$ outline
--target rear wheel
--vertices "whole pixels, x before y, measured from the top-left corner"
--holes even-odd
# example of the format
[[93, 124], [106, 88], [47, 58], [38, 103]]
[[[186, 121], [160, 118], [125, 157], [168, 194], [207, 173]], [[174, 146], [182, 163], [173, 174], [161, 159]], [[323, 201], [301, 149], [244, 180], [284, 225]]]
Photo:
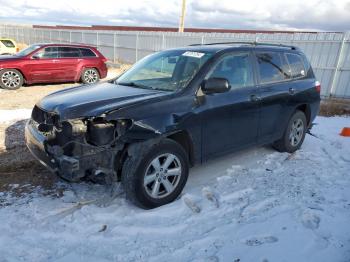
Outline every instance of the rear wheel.
[[100, 77], [99, 72], [94, 68], [86, 68], [88, 69], [84, 69], [82, 73], [81, 80], [84, 84], [93, 84], [99, 81]]
[[294, 152], [300, 148], [304, 140], [307, 128], [307, 122], [305, 114], [301, 111], [297, 110], [292, 116], [289, 122], [282, 138], [273, 144], [274, 148], [281, 152], [287, 152], [291, 153]]
[[137, 155], [128, 156], [123, 166], [122, 175], [122, 180], [126, 193], [126, 197], [138, 206], [146, 209], [153, 208], [172, 202], [178, 197], [186, 183], [188, 177], [189, 167], [187, 155], [182, 147], [175, 142], [169, 139], [164, 139], [150, 148], [146, 146], [142, 147], [137, 151]]
[[18, 70], [14, 69], [7, 69], [0, 71], [0, 87], [6, 89], [10, 90], [14, 90], [18, 89], [23, 85], [24, 79], [22, 75]]

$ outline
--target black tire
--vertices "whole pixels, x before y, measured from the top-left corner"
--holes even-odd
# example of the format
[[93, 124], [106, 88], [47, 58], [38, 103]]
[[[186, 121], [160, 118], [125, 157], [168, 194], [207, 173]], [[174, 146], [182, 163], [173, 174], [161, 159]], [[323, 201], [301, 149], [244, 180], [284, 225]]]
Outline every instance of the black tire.
[[[292, 116], [289, 121], [286, 129], [284, 132], [283, 137], [279, 140], [275, 142], [274, 141], [273, 147], [280, 152], [287, 152], [292, 153], [299, 149], [301, 146], [304, 140], [306, 134], [307, 128], [307, 122], [305, 114], [301, 111], [300, 110], [296, 110]], [[295, 123], [302, 123], [303, 129], [302, 127], [302, 131], [296, 132], [297, 137], [299, 137], [299, 132], [300, 134], [300, 141], [299, 139], [297, 140], [293, 138], [291, 140], [290, 136], [293, 131], [293, 124], [297, 124]]]
[[84, 69], [81, 75], [81, 79], [82, 83], [87, 84], [93, 84], [97, 83], [100, 79], [100, 76], [98, 70], [94, 68], [88, 68]]
[[[137, 149], [133, 151], [133, 154], [128, 156], [123, 165], [122, 172], [122, 181], [126, 194], [127, 199], [129, 200], [139, 207], [146, 209], [149, 209], [161, 206], [169, 203], [175, 200], [181, 193], [187, 181], [189, 170], [189, 164], [188, 157], [182, 146], [170, 139], [163, 139], [150, 147], [146, 145], [137, 146]], [[149, 195], [144, 185], [144, 179], [152, 161], [163, 154], [171, 154], [177, 157], [180, 163], [181, 171], [176, 185], [171, 193], [161, 198], [155, 198]], [[161, 179], [155, 179], [162, 183]], [[166, 190], [163, 184], [164, 191]], [[157, 181], [153, 182], [157, 184]]]
[[14, 90], [18, 89], [23, 85], [24, 81], [23, 75], [18, 70], [14, 69], [5, 69], [0, 71], [0, 87], [4, 89], [10, 90]]

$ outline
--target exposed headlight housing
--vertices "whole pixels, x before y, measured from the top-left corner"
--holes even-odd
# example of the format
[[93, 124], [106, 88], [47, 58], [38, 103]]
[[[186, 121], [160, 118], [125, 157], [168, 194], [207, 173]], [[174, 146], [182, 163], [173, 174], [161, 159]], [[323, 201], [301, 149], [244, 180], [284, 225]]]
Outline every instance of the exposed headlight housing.
[[90, 121], [92, 122], [88, 122], [87, 129], [87, 141], [91, 144], [98, 146], [106, 145], [111, 143], [116, 138], [117, 134], [115, 126], [113, 123], [101, 121]]

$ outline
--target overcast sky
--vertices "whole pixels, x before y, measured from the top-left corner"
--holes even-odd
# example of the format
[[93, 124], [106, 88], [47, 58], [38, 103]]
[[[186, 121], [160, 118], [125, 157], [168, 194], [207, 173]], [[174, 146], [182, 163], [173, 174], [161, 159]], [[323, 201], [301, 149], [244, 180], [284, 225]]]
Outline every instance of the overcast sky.
[[[217, 0], [188, 0], [185, 27], [199, 27], [241, 29], [290, 29], [336, 31], [350, 31], [350, 0]], [[14, 0], [0, 0], [0, 20], [10, 22], [38, 24], [111, 25], [158, 26], [166, 26], [177, 27], [179, 19], [181, 0]]]

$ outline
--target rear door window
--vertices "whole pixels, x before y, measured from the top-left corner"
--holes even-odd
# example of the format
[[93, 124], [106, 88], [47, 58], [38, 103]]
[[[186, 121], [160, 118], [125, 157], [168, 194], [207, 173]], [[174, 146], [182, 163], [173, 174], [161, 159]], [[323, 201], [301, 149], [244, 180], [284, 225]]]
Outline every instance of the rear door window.
[[224, 78], [228, 80], [232, 88], [237, 88], [250, 86], [254, 86], [253, 72], [249, 53], [239, 53], [235, 54], [232, 54], [225, 56], [216, 64], [211, 72], [207, 78]]
[[61, 58], [76, 58], [80, 57], [80, 52], [78, 48], [68, 47], [58, 47], [58, 51], [60, 59]]
[[10, 40], [0, 40], [2, 44], [6, 46], [8, 48], [14, 48], [15, 47], [14, 43]]
[[85, 48], [80, 48], [80, 51], [82, 55], [82, 57], [96, 57], [96, 55], [91, 49]]
[[283, 58], [279, 52], [258, 52], [256, 53], [258, 65], [258, 71], [260, 79], [261, 84], [278, 82], [290, 79], [289, 66]]
[[290, 74], [292, 78], [298, 78], [306, 76], [305, 69], [302, 58], [300, 55], [296, 54], [286, 53], [286, 57], [290, 67]]

